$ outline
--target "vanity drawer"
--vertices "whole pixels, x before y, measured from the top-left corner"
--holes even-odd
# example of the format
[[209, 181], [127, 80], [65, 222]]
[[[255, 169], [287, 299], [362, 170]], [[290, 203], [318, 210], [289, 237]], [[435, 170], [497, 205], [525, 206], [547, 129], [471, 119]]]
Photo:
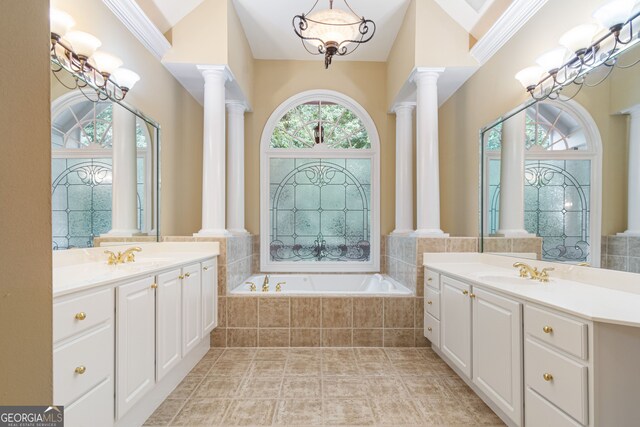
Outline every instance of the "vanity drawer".
[[87, 426], [96, 427], [112, 427], [114, 423], [114, 387], [112, 378], [108, 378], [82, 396], [71, 405], [65, 408], [64, 412], [65, 420], [65, 424], [70, 427], [83, 427]]
[[104, 327], [89, 333], [76, 340], [55, 348], [53, 353], [54, 395], [54, 400], [57, 404], [66, 406], [75, 401], [98, 384], [108, 378], [113, 378], [114, 361], [114, 346], [113, 323], [107, 323]]
[[544, 427], [548, 426], [561, 427], [580, 427], [580, 424], [564, 413], [533, 390], [527, 387], [525, 393], [525, 425], [528, 427]]
[[425, 285], [433, 288], [437, 290], [440, 290], [440, 274], [429, 270], [425, 268]]
[[[559, 408], [583, 424], [588, 424], [588, 386], [587, 367], [529, 338], [525, 339], [525, 384]], [[552, 377], [545, 378], [546, 374]]]
[[435, 319], [440, 319], [440, 292], [434, 290], [427, 286], [424, 291], [425, 291], [424, 304], [426, 312], [432, 315]]
[[526, 304], [524, 312], [524, 327], [525, 333], [535, 337], [544, 342], [560, 348], [570, 354], [586, 360], [588, 356], [587, 343], [587, 339], [588, 325], [584, 323], [546, 310], [527, 305]]
[[114, 298], [113, 289], [107, 289], [105, 290], [83, 295], [72, 299], [54, 303], [53, 308], [53, 337], [54, 343], [58, 341], [102, 323], [113, 317], [114, 313]]
[[440, 322], [435, 318], [429, 314], [425, 312], [424, 315], [424, 335], [431, 343], [433, 347], [440, 348]]

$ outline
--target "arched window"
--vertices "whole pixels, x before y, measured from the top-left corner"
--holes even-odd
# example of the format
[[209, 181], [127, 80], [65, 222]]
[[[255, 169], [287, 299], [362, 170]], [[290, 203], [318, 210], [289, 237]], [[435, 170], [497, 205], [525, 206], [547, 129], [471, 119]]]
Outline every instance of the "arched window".
[[379, 163], [378, 152], [379, 140], [375, 125], [365, 110], [353, 100], [337, 92], [325, 91], [309, 91], [292, 97], [277, 108], [268, 121], [262, 135], [261, 183], [261, 270], [266, 271], [329, 271], [332, 266], [339, 267], [341, 271], [379, 271]]
[[[526, 110], [524, 137], [526, 151], [525, 158], [525, 229], [529, 232], [543, 238], [542, 258], [549, 261], [566, 262], [588, 262], [598, 266], [600, 255], [600, 199], [601, 143], [599, 133], [590, 115], [576, 102], [543, 101], [534, 104]], [[485, 228], [488, 235], [497, 233], [499, 222], [501, 124], [491, 129], [485, 139], [485, 177], [488, 212]]]
[[[112, 140], [112, 102], [91, 102], [82, 93], [75, 91], [62, 96], [52, 103], [52, 121], [51, 136], [52, 158], [52, 236], [54, 249], [65, 249], [75, 247], [93, 247], [93, 238], [111, 230]], [[145, 123], [138, 119], [136, 126], [137, 164], [137, 186], [138, 228], [144, 232], [151, 222], [150, 192], [151, 156], [151, 140]]]

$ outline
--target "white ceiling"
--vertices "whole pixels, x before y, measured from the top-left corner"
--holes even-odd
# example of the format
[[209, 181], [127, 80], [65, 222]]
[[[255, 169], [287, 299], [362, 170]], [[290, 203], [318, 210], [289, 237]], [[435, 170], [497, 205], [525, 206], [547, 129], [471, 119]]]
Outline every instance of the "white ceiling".
[[477, 23], [494, 1], [495, 0], [435, 0], [438, 5], [443, 9], [468, 32], [470, 33]]
[[177, 24], [183, 18], [201, 4], [205, 0], [137, 0], [138, 4], [161, 32], [164, 33]]
[[[307, 13], [315, 1], [308, 0], [232, 0], [239, 17], [255, 58], [260, 59], [289, 60], [310, 60], [310, 55], [301, 44], [301, 40], [294, 34], [292, 20], [295, 15]], [[376, 33], [371, 41], [359, 47], [348, 59], [358, 61], [386, 61], [402, 22], [410, 0], [350, 0], [349, 4], [357, 14], [374, 21], [376, 25]], [[320, 0], [315, 10], [328, 9], [328, 0]], [[345, 8], [343, 0], [335, 0], [334, 8]]]

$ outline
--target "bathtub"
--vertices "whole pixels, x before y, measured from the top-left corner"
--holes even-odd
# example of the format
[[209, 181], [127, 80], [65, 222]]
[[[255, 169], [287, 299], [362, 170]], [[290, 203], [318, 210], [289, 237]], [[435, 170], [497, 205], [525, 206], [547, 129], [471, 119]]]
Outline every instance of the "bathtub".
[[[262, 287], [265, 277], [264, 273], [252, 276], [231, 291], [232, 295], [314, 295], [342, 295], [365, 296], [374, 295], [391, 296], [398, 295], [406, 296], [414, 294], [411, 290], [388, 276], [379, 274], [279, 274], [269, 275], [269, 292], [262, 292]], [[276, 293], [276, 285], [282, 282], [281, 291]], [[251, 284], [247, 282], [255, 283], [256, 291], [250, 291]]]

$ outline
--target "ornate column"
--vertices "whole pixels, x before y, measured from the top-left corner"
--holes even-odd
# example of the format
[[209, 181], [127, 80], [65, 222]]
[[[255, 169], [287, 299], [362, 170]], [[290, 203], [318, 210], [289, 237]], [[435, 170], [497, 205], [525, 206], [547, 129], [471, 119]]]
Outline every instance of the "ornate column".
[[225, 142], [225, 84], [228, 78], [228, 72], [224, 66], [197, 66], [204, 76], [204, 119], [203, 152], [202, 223], [202, 229], [194, 236], [225, 236], [229, 234], [225, 227], [225, 214], [226, 198], [225, 189], [226, 185], [225, 176], [226, 157]]
[[629, 137], [628, 168], [628, 209], [627, 230], [622, 234], [634, 236], [640, 236], [640, 104], [635, 106], [626, 112], [629, 116]]
[[413, 180], [413, 114], [414, 104], [410, 103], [400, 103], [393, 108], [396, 115], [396, 194], [395, 229], [392, 234], [407, 234], [414, 231]]
[[113, 103], [112, 130], [112, 220], [111, 229], [105, 236], [127, 237], [140, 234], [137, 218], [137, 172], [136, 123], [136, 116], [117, 103]]
[[227, 135], [228, 153], [228, 164], [229, 168], [228, 175], [227, 219], [227, 227], [229, 231], [234, 234], [248, 234], [245, 228], [245, 193], [244, 170], [244, 145], [245, 141], [244, 130], [244, 115], [246, 108], [245, 103], [238, 101], [231, 101], [226, 103], [228, 115], [228, 131]]
[[417, 85], [416, 135], [417, 219], [417, 229], [414, 233], [419, 236], [445, 237], [449, 236], [440, 229], [439, 158], [438, 147], [438, 92], [437, 83], [440, 73], [445, 70], [442, 68], [420, 68], [415, 71], [413, 79]]
[[502, 126], [500, 176], [499, 223], [497, 235], [507, 237], [529, 236], [530, 235], [524, 228], [524, 190], [525, 156], [525, 122], [526, 112], [522, 111], [504, 122]]

